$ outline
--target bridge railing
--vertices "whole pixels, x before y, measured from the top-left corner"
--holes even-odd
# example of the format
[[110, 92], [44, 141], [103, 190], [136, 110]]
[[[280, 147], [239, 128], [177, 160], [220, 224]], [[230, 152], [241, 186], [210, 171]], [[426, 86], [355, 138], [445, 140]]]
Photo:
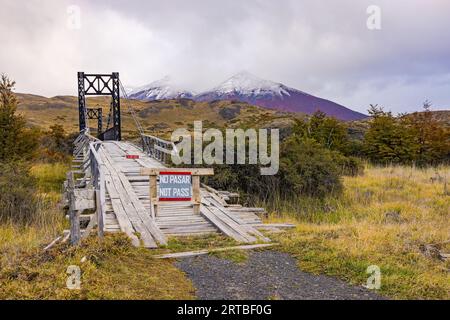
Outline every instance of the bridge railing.
[[104, 173], [105, 170], [103, 161], [99, 155], [98, 151], [101, 146], [101, 142], [91, 142], [89, 149], [90, 168], [91, 178], [91, 184], [95, 191], [96, 209], [96, 214], [98, 231], [98, 235], [102, 238], [104, 231], [104, 225], [106, 210], [105, 206], [106, 204], [106, 187]]
[[[87, 237], [92, 228], [96, 225], [98, 226], [98, 234], [101, 238], [104, 233], [104, 224], [106, 211], [105, 207], [106, 203], [106, 187], [104, 173], [104, 164], [98, 150], [101, 148], [101, 141], [90, 135], [88, 130], [83, 130], [74, 142], [74, 157], [80, 162], [79, 169], [68, 173], [68, 188], [67, 190], [69, 202], [69, 213], [71, 224], [71, 240], [72, 244], [77, 244], [81, 238]], [[82, 236], [80, 229], [80, 215], [86, 210], [92, 210], [95, 209], [95, 214], [90, 216], [89, 223]], [[81, 175], [81, 179], [75, 179], [74, 174]], [[76, 180], [82, 180], [77, 183]]]
[[141, 134], [142, 144], [142, 149], [151, 157], [159, 161], [164, 164], [168, 164], [170, 160], [170, 156], [172, 152], [176, 150], [176, 145], [172, 142], [161, 139], [157, 137], [145, 134]]

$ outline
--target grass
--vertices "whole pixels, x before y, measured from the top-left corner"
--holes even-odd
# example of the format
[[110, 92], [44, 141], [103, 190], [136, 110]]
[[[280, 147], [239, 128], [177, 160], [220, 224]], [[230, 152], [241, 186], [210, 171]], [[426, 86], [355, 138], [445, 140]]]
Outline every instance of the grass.
[[[153, 259], [151, 251], [145, 249], [133, 247], [124, 235], [109, 235], [101, 241], [94, 237], [88, 239], [79, 247], [72, 247], [67, 244], [55, 247], [45, 253], [22, 255], [16, 263], [3, 266], [0, 273], [0, 299], [194, 299], [194, 291], [191, 282], [186, 279], [183, 273], [174, 267], [172, 263], [166, 260]], [[69, 275], [66, 270], [70, 266], [78, 266], [81, 271], [81, 284], [79, 290], [69, 290], [66, 285]]]
[[[380, 267], [382, 276], [380, 294], [397, 299], [450, 299], [450, 263], [426, 256], [422, 249], [424, 245], [432, 244], [448, 253], [450, 248], [444, 244], [450, 240], [450, 197], [445, 186], [445, 178], [450, 181], [450, 168], [424, 169], [401, 167], [368, 167], [364, 176], [344, 178], [345, 193], [342, 197], [322, 200], [300, 199], [294, 204], [280, 202], [282, 209], [280, 214], [273, 214], [268, 218], [272, 222], [290, 221], [298, 224], [295, 230], [271, 236], [274, 240], [279, 242], [283, 250], [295, 255], [302, 270], [335, 276], [357, 285], [365, 284], [369, 276], [366, 272], [368, 266], [375, 265]], [[442, 176], [438, 181], [429, 179], [436, 176]]]
[[210, 256], [214, 256], [220, 259], [224, 259], [229, 260], [237, 264], [243, 264], [247, 262], [248, 260], [248, 252], [241, 250], [234, 249], [234, 250], [221, 251], [217, 251], [209, 253]]
[[[124, 235], [106, 236], [100, 243], [96, 237], [89, 238], [80, 246], [75, 248], [65, 244], [57, 246], [46, 252], [41, 249], [69, 226], [59, 203], [61, 196], [61, 185], [68, 167], [66, 164], [56, 164], [36, 164], [32, 169], [32, 173], [37, 180], [40, 203], [36, 218], [33, 224], [21, 228], [11, 223], [0, 225], [0, 299], [190, 299], [194, 298], [194, 290], [190, 281], [169, 261], [154, 259], [151, 251], [133, 247]], [[66, 285], [68, 277], [67, 268], [72, 265], [79, 266], [81, 270], [81, 290], [69, 290]], [[172, 246], [177, 248], [176, 241], [172, 241]]]
[[[378, 265], [381, 270], [381, 283], [380, 294], [394, 299], [450, 299], [450, 264], [425, 255], [422, 249], [424, 245], [433, 244], [445, 252], [450, 252], [450, 247], [443, 244], [450, 239], [450, 196], [445, 186], [445, 179], [450, 179], [450, 167], [423, 170], [403, 167], [368, 167], [364, 176], [344, 178], [345, 191], [341, 197], [320, 200], [300, 197], [296, 202], [279, 201], [273, 205], [281, 209], [278, 214], [272, 213], [267, 220], [271, 222], [294, 222], [298, 227], [280, 234], [270, 234], [271, 239], [280, 244], [276, 249], [291, 253], [297, 260], [300, 268], [306, 271], [335, 276], [355, 285], [364, 285], [370, 275], [366, 273], [368, 265]], [[44, 253], [41, 248], [68, 226], [58, 202], [60, 198], [60, 187], [67, 169], [65, 164], [37, 164], [31, 171], [38, 181], [40, 195], [43, 199], [37, 222], [33, 225], [19, 228], [11, 224], [0, 225], [0, 299], [194, 299], [194, 290], [190, 281], [168, 260], [153, 259], [154, 254], [233, 246], [238, 244], [231, 239], [221, 235], [211, 235], [199, 237], [171, 238], [167, 246], [150, 251], [145, 249], [132, 247], [123, 235], [108, 235], [102, 242], [93, 236], [76, 249], [65, 244], [59, 245]], [[71, 264], [81, 268], [81, 290], [70, 290], [66, 287], [67, 269]], [[232, 250], [211, 254], [238, 263], [246, 263], [247, 252]]]
[[40, 192], [47, 194], [52, 194], [54, 193], [61, 197], [62, 189], [62, 185], [66, 178], [66, 174], [70, 168], [69, 164], [63, 163], [42, 163], [34, 165], [31, 169], [31, 173], [37, 180], [38, 187]]
[[229, 247], [238, 245], [240, 244], [231, 238], [221, 234], [206, 234], [199, 236], [190, 236], [174, 238], [175, 237], [170, 237], [166, 246], [162, 246], [156, 249], [152, 250], [155, 255], [188, 251], [194, 251], [198, 250], [207, 249], [207, 250], [221, 247]]
[[37, 181], [38, 189], [38, 207], [32, 224], [25, 226], [18, 226], [12, 223], [0, 224], [0, 251], [2, 254], [0, 258], [0, 265], [13, 262], [22, 254], [33, 254], [38, 252], [45, 243], [49, 243], [56, 235], [61, 233], [64, 228], [68, 227], [67, 221], [65, 220], [63, 211], [59, 204], [61, 197], [61, 186], [68, 166], [65, 164], [58, 163], [54, 164], [35, 164], [30, 171]]

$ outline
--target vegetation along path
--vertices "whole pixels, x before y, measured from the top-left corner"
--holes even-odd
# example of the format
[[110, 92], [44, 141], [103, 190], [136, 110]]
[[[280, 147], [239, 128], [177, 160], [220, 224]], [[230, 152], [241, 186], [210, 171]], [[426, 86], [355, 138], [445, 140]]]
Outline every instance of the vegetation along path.
[[288, 254], [274, 251], [267, 250], [250, 252], [248, 256], [242, 253], [228, 254], [228, 256], [206, 255], [181, 259], [175, 263], [177, 267], [184, 271], [192, 281], [196, 289], [196, 294], [199, 299], [214, 299], [218, 300], [225, 299], [329, 299], [382, 299], [382, 297], [362, 287], [352, 286], [329, 276], [315, 275], [301, 271], [297, 266], [295, 259]]

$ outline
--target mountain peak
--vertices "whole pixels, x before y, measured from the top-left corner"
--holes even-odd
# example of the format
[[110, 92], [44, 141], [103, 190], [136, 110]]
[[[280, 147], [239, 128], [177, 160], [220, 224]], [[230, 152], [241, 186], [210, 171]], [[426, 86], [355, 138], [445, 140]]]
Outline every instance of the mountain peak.
[[195, 95], [193, 93], [187, 90], [182, 89], [178, 85], [174, 84], [172, 76], [166, 75], [161, 79], [154, 81], [147, 85], [139, 87], [128, 92], [128, 96], [132, 99], [148, 101], [153, 100], [173, 99], [186, 98], [191, 98]]
[[271, 94], [280, 96], [285, 95], [289, 95], [284, 85], [271, 81], [262, 79], [254, 75], [247, 71], [241, 71], [228, 79], [212, 90], [220, 94], [242, 94], [249, 95]]
[[323, 99], [273, 81], [262, 79], [247, 71], [242, 71], [229, 78], [213, 89], [194, 96], [192, 92], [185, 90], [174, 84], [171, 77], [167, 76], [150, 84], [133, 90], [128, 94], [130, 98], [144, 101], [170, 99], [190, 98], [199, 101], [230, 100], [240, 101], [267, 108], [283, 111], [311, 114], [318, 110], [325, 112], [328, 115], [344, 120], [358, 120], [366, 117], [366, 115], [356, 112], [330, 100]]

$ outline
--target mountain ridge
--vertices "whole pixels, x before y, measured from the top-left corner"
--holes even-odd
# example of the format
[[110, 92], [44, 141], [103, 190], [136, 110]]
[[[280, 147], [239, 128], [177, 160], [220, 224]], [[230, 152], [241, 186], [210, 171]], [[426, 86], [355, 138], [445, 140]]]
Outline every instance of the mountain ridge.
[[173, 84], [173, 79], [169, 76], [165, 76], [164, 78], [155, 81], [147, 85], [132, 89], [125, 94], [131, 99], [146, 101], [159, 100], [165, 100], [187, 98], [193, 98], [195, 94], [193, 92], [179, 88], [177, 85]]
[[368, 116], [332, 101], [315, 96], [294, 88], [289, 87], [283, 84], [260, 78], [246, 71], [238, 73], [211, 89], [197, 94], [191, 91], [173, 86], [171, 78], [167, 76], [160, 80], [153, 82], [149, 85], [134, 90], [127, 95], [131, 99], [147, 101], [183, 98], [188, 98], [200, 102], [209, 102], [217, 100], [224, 100], [245, 102], [254, 105], [273, 110], [311, 114], [319, 110], [324, 111], [328, 116], [333, 116], [341, 120], [358, 120], [366, 118]]

